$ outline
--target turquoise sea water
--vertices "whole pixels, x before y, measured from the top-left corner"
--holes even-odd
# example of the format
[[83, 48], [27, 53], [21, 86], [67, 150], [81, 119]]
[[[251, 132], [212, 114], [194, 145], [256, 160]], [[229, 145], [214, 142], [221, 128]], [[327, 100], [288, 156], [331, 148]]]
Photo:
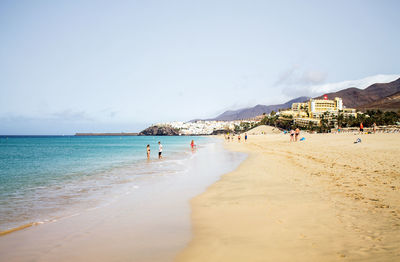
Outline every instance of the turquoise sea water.
[[[90, 208], [107, 202], [110, 192], [124, 193], [147, 176], [159, 176], [182, 171], [185, 167], [184, 160], [190, 158], [193, 153], [190, 148], [190, 142], [193, 138], [200, 148], [212, 140], [204, 137], [88, 137], [63, 136], [61, 137], [0, 137], [0, 231], [34, 222], [44, 222], [71, 214], [83, 208]], [[163, 161], [158, 160], [158, 143], [159, 139], [163, 145]], [[146, 160], [146, 144], [151, 146], [151, 161]]]

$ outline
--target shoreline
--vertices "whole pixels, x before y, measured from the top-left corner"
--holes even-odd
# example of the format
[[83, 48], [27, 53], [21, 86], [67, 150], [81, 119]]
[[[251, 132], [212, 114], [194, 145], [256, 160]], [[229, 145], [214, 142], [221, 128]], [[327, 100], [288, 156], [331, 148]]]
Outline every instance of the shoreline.
[[[0, 236], [11, 233], [31, 225], [39, 225], [64, 218], [101, 205], [107, 204], [113, 196], [134, 190], [132, 186], [151, 176], [161, 172], [167, 173], [181, 171], [188, 168], [182, 163], [193, 155], [189, 147], [190, 138], [163, 138], [168, 149], [161, 165], [155, 151], [149, 160], [140, 151], [140, 145], [154, 143], [154, 138], [140, 138], [132, 137], [124, 139], [112, 137], [108, 138], [42, 137], [35, 138], [27, 137], [19, 138], [14, 137], [2, 142], [5, 144], [1, 153], [3, 162], [1, 173], [0, 197], [3, 201], [0, 205]], [[6, 157], [14, 151], [19, 151], [19, 158]], [[203, 141], [212, 141], [209, 139], [197, 138], [201, 145]], [[57, 156], [47, 153], [52, 150], [57, 151]], [[29, 158], [29, 155], [35, 155], [37, 159]], [[59, 146], [67, 149], [60, 151]]]
[[[307, 139], [301, 142], [289, 143], [289, 135], [270, 135], [250, 136], [247, 142], [225, 142], [225, 147], [230, 150], [248, 153], [249, 157], [234, 171], [223, 176], [203, 193], [191, 199], [193, 238], [187, 247], [177, 256], [176, 261], [361, 261], [392, 261], [400, 258], [400, 193], [400, 165], [396, 157], [400, 152], [400, 134], [374, 134], [368, 135], [342, 134], [328, 134], [324, 135], [302, 134]], [[362, 143], [352, 143], [358, 136], [362, 138]]]
[[184, 162], [174, 161], [178, 164], [186, 167], [184, 171], [177, 173], [154, 174], [133, 187], [131, 191], [112, 198], [110, 204], [85, 210], [77, 214], [33, 227], [25, 228], [0, 237], [0, 261], [10, 261], [133, 261], [172, 261], [175, 256], [187, 243], [191, 237], [189, 200], [196, 195], [204, 191], [207, 186], [215, 182], [221, 175], [234, 169], [244, 156], [238, 153], [232, 153], [224, 150], [219, 140], [207, 144]]

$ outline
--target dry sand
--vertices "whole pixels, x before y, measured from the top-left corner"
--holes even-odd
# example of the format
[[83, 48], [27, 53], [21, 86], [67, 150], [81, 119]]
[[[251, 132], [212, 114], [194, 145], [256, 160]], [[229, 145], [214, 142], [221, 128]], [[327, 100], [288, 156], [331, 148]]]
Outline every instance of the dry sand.
[[[355, 135], [351, 134], [305, 134], [306, 140], [301, 142], [289, 143], [289, 135], [275, 135], [250, 136], [247, 142], [225, 142], [227, 149], [249, 153], [249, 157], [235, 171], [225, 175], [219, 181], [208, 188], [206, 192], [194, 198], [191, 203], [192, 207], [193, 238], [188, 247], [178, 255], [177, 261], [400, 261], [400, 134]], [[357, 137], [362, 139], [361, 143], [353, 144]]]
[[279, 129], [271, 126], [264, 125], [260, 125], [252, 129], [247, 132], [248, 135], [253, 135], [270, 134], [279, 134], [282, 132]]

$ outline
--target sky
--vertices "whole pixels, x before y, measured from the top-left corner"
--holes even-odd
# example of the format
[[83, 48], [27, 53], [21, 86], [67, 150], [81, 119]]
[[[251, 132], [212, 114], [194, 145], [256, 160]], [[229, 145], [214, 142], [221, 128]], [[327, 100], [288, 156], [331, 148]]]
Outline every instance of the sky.
[[73, 134], [77, 132], [137, 132], [154, 123], [178, 120], [184, 122], [192, 119], [214, 117], [225, 110], [264, 104], [278, 104], [299, 96], [314, 96], [352, 86], [365, 88], [368, 83], [393, 81], [400, 76], [400, 41], [398, 12], [400, 1], [250, 1], [214, 1], [88, 1], [14, 1], [2, 0], [0, 4], [0, 135], [24, 135]]

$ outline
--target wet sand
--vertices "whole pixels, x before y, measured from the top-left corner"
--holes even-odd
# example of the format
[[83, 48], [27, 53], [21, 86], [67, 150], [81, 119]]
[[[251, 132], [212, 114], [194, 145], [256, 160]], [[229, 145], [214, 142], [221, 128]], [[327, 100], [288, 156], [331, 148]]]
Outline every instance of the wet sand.
[[[247, 142], [225, 142], [226, 147], [231, 150], [248, 153], [249, 157], [234, 171], [225, 175], [217, 182], [208, 188], [206, 192], [191, 200], [192, 212], [193, 240], [177, 257], [177, 261], [400, 261], [400, 134], [376, 134], [372, 135], [338, 134], [305, 134], [306, 141], [289, 143], [289, 135], [271, 135], [250, 136]], [[352, 143], [359, 137], [363, 140], [358, 144]]]

